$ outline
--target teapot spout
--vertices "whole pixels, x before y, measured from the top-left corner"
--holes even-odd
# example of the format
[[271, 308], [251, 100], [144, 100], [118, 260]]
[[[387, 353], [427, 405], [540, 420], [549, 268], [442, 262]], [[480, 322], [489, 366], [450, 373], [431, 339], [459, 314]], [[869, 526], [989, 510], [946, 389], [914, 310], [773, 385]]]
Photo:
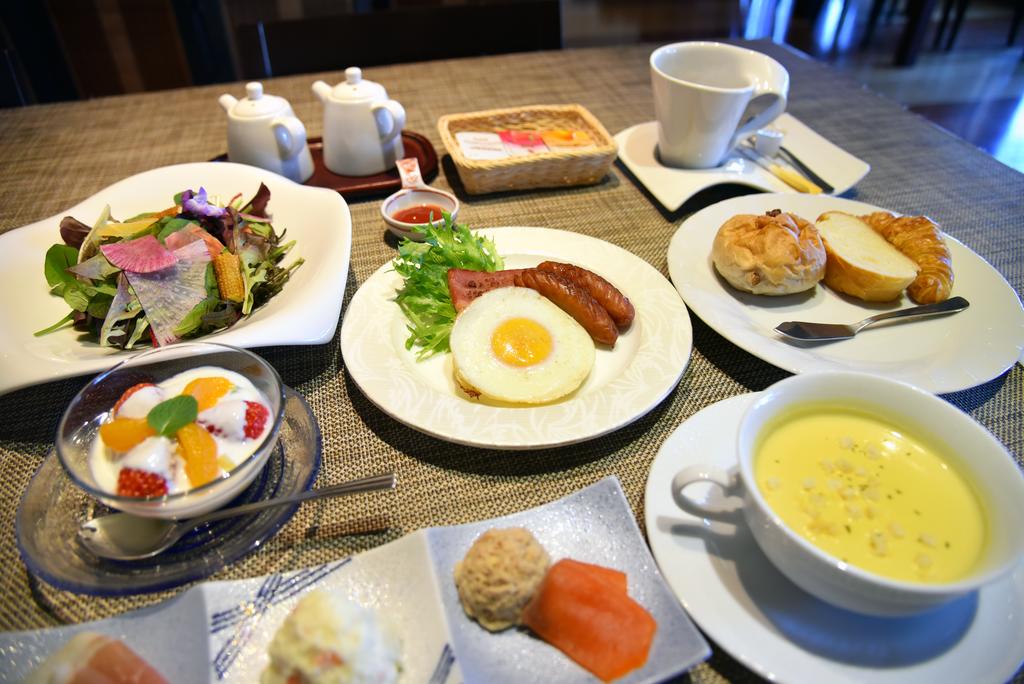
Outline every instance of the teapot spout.
[[312, 84], [312, 91], [320, 100], [322, 102], [326, 103], [332, 91], [332, 87], [320, 79]]
[[226, 112], [230, 112], [233, 107], [237, 104], [238, 100], [230, 94], [224, 94], [220, 96], [218, 101], [222, 107]]

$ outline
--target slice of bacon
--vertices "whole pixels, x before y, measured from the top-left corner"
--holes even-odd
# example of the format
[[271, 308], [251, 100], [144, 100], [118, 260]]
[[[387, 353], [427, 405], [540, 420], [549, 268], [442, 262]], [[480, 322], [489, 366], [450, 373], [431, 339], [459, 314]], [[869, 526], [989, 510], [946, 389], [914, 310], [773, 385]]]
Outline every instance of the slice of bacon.
[[488, 291], [502, 287], [510, 287], [514, 285], [515, 276], [525, 269], [513, 269], [491, 272], [485, 272], [461, 269], [450, 269], [447, 274], [449, 290], [453, 305], [457, 312], [461, 312], [475, 299]]

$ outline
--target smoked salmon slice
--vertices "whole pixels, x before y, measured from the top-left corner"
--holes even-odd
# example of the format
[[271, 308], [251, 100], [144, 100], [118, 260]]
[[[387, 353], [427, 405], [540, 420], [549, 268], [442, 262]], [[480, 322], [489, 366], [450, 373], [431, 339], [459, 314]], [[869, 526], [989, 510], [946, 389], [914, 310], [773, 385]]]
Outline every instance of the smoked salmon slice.
[[624, 572], [606, 567], [566, 558], [561, 561], [567, 565], [571, 566], [573, 570], [583, 573], [587, 573], [596, 579], [606, 584], [613, 589], [626, 595], [628, 589], [627, 576]]
[[625, 575], [613, 570], [563, 558], [550, 568], [533, 598], [524, 609], [521, 619], [524, 625], [603, 681], [609, 682], [641, 667], [646, 663], [657, 625], [653, 617], [639, 604], [627, 595], [624, 584]]

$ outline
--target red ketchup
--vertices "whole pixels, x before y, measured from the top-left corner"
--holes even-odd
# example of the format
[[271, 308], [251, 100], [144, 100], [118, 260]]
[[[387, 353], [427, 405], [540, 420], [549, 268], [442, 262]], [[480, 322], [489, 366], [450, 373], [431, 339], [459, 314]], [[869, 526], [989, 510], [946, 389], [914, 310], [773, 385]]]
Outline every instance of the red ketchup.
[[433, 216], [433, 220], [436, 221], [442, 219], [442, 208], [436, 205], [430, 204], [425, 204], [405, 208], [392, 214], [392, 218], [401, 222], [413, 224], [426, 224], [431, 222], [431, 213]]

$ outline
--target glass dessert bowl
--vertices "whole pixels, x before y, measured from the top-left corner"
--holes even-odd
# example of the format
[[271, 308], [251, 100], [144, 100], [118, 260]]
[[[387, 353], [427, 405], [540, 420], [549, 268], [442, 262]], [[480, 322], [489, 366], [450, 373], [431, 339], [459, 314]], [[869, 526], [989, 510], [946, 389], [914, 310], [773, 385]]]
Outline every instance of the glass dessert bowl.
[[137, 516], [174, 519], [189, 518], [220, 508], [247, 487], [261, 470], [277, 443], [285, 405], [284, 387], [276, 371], [262, 358], [246, 350], [208, 342], [190, 342], [157, 348], [130, 358], [93, 379], [71, 401], [60, 422], [56, 439], [57, 457], [73, 483], [106, 505]]

